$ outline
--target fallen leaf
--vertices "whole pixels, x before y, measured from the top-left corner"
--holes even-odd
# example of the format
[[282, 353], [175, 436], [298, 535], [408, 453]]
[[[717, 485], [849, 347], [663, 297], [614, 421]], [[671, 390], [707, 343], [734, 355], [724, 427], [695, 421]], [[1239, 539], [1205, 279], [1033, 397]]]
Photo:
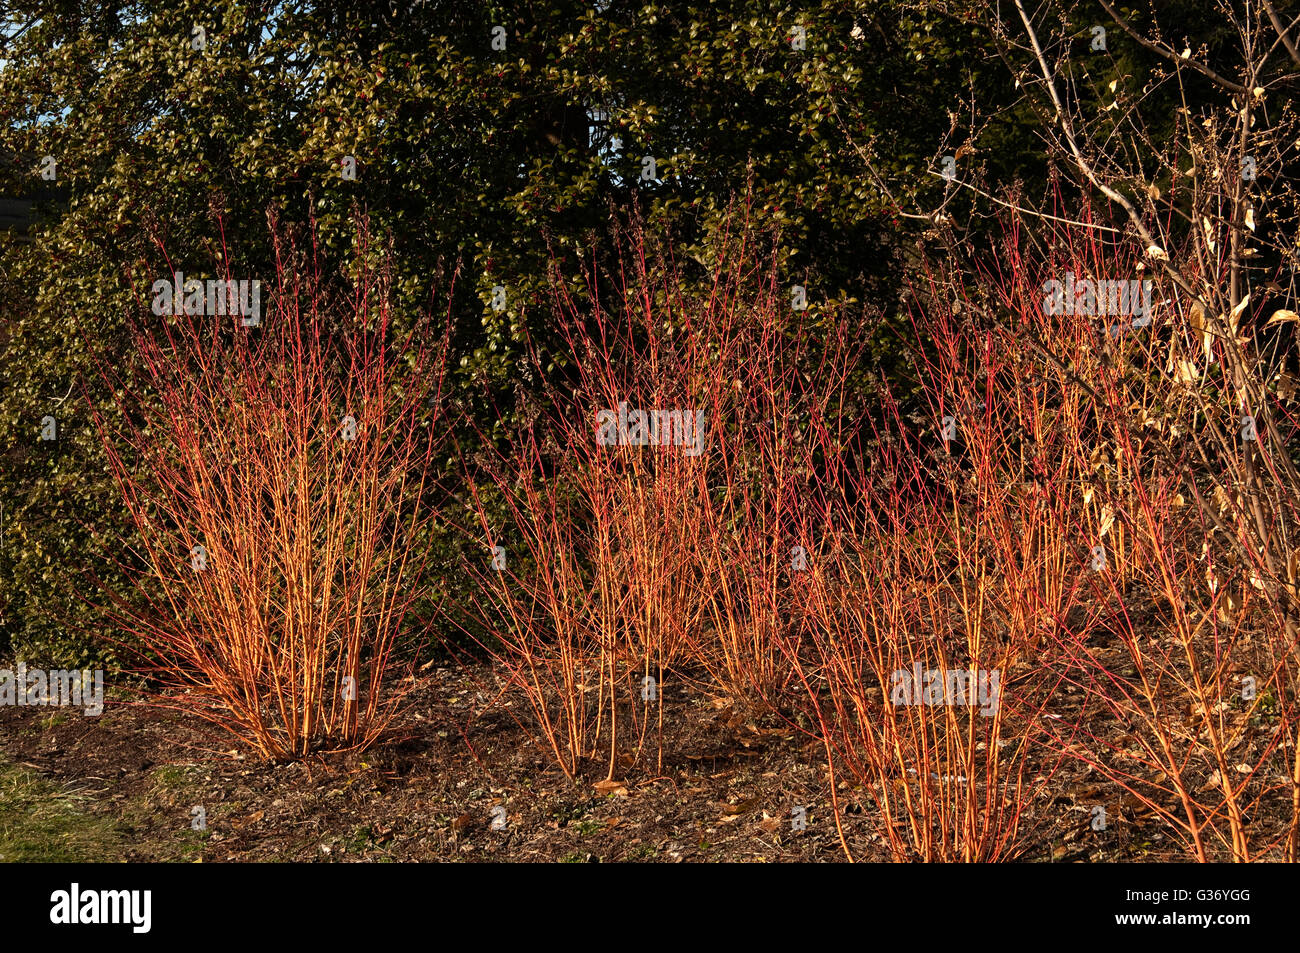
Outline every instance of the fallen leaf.
[[732, 804], [724, 803], [720, 805], [722, 812], [727, 815], [739, 815], [750, 811], [757, 807], [760, 799], [757, 797]]
[[245, 819], [233, 822], [231, 825], [237, 829], [243, 829], [261, 820], [264, 815], [264, 811], [260, 810], [250, 815]]
[[595, 783], [594, 787], [597, 792], [604, 795], [610, 794], [623, 797], [628, 796], [628, 789], [623, 782], [609, 779]]

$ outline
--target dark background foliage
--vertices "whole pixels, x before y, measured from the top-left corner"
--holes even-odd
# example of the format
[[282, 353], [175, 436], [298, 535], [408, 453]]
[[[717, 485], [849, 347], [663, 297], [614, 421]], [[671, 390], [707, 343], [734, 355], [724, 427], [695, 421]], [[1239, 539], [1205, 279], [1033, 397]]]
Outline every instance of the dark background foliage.
[[[353, 215], [362, 210], [394, 258], [398, 316], [445, 309], [453, 321], [452, 393], [493, 393], [506, 405], [525, 382], [525, 340], [564, 354], [548, 334], [547, 288], [552, 260], [579, 291], [584, 256], [613, 253], [612, 221], [636, 204], [689, 279], [706, 280], [729, 201], [746, 194], [758, 223], [777, 229], [781, 281], [806, 285], [811, 308], [833, 302], [856, 308], [875, 329], [873, 358], [885, 373], [901, 375], [902, 277], [924, 239], [924, 224], [900, 213], [943, 197], [936, 157], [954, 152], [985, 181], [1023, 180], [1028, 191], [1043, 188], [1049, 177], [1025, 111], [997, 111], [1018, 98], [973, 3], [823, 0], [799, 5], [736, 0], [660, 4], [506, 3], [15, 2], [5, 25], [0, 87], [0, 191], [9, 227], [0, 233], [0, 506], [0, 639], [28, 658], [81, 663], [106, 650], [92, 638], [101, 625], [82, 601], [85, 568], [106, 572], [100, 555], [123, 528], [85, 402], [112, 410], [122, 397], [94, 384], [93, 359], [131, 365], [124, 315], [148, 306], [148, 286], [172, 266], [194, 276], [270, 277], [269, 209], [287, 223], [315, 222], [340, 275], [353, 249]], [[56, 446], [36, 439], [46, 413], [60, 421]], [[998, 121], [975, 126], [974, 96]], [[44, 155], [58, 162], [54, 182], [39, 176]], [[491, 308], [492, 287], [508, 289], [504, 311]], [[952, 194], [949, 211], [971, 208], [971, 195]], [[654, 156], [657, 179], [641, 180], [644, 156]], [[356, 158], [355, 182], [341, 175], [345, 156]], [[504, 27], [505, 49], [492, 48], [496, 26]], [[795, 26], [805, 30], [806, 49], [795, 49]]]

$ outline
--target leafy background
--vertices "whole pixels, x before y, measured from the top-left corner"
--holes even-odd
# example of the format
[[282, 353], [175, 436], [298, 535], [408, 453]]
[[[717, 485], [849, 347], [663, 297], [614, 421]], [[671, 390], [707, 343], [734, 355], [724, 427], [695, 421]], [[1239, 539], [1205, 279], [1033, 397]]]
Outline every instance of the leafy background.
[[[547, 335], [548, 264], [579, 288], [583, 253], [612, 253], [611, 215], [638, 206], [690, 279], [706, 280], [727, 204], [747, 192], [762, 225], [776, 227], [782, 281], [806, 285], [812, 307], [832, 301], [855, 307], [875, 326], [875, 362], [901, 377], [902, 281], [924, 229], [899, 211], [944, 193], [935, 158], [972, 141], [969, 160], [991, 175], [1047, 179], [1026, 118], [970, 128], [972, 89], [986, 107], [1015, 97], [970, 4], [895, 2], [609, 4], [421, 2], [411, 4], [18, 2], [10, 3], [0, 68], [0, 197], [34, 201], [29, 228], [0, 232], [0, 364], [5, 382], [0, 397], [0, 642], [33, 662], [80, 664], [112, 655], [102, 622], [84, 601], [88, 568], [117, 585], [102, 556], [125, 527], [90, 422], [90, 404], [112, 411], [122, 399], [94, 382], [93, 363], [102, 359], [130, 368], [125, 318], [147, 306], [147, 288], [168, 270], [160, 249], [186, 274], [270, 277], [269, 210], [288, 223], [316, 222], [325, 251], [341, 274], [353, 252], [353, 214], [364, 211], [395, 257], [398, 317], [447, 307], [455, 323], [452, 392], [488, 387], [508, 401], [519, 387], [526, 338], [563, 354]], [[36, 440], [45, 413], [60, 420], [55, 446]], [[56, 157], [57, 181], [41, 181], [38, 162]], [[639, 180], [644, 155], [656, 158], [657, 181]], [[495, 283], [509, 289], [504, 311], [489, 306]], [[341, 176], [343, 156], [357, 160], [356, 181]], [[494, 26], [504, 26], [505, 50], [491, 48]], [[806, 50], [793, 49], [794, 26], [805, 30]], [[194, 26], [203, 27], [206, 48], [194, 49]]]

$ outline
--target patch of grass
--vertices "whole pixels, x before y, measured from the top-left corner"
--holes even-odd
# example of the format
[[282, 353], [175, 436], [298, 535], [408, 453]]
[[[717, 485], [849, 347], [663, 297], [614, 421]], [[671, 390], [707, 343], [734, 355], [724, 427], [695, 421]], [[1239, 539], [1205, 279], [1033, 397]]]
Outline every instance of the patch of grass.
[[175, 792], [184, 790], [192, 785], [192, 775], [198, 772], [194, 766], [175, 764], [166, 764], [155, 768], [152, 773], [152, 777], [155, 790], [161, 792]]
[[191, 830], [182, 833], [177, 845], [174, 859], [183, 862], [194, 862], [200, 859], [211, 832], [207, 830], [197, 831]]
[[85, 809], [86, 798], [66, 792], [26, 768], [0, 761], [0, 862], [103, 862], [115, 859], [118, 852], [118, 835], [111, 820], [90, 815]]
[[574, 802], [564, 801], [557, 805], [551, 814], [562, 828], [563, 827], [586, 818], [595, 806], [599, 803], [598, 799], [590, 799], [582, 802]]
[[[155, 828], [159, 818], [166, 818], [165, 831], [158, 832], [150, 842], [151, 860], [193, 862], [200, 859], [211, 835], [211, 829], [195, 830], [193, 807], [205, 803], [200, 779], [202, 766], [181, 763], [157, 765], [149, 773], [150, 787], [145, 794], [131, 798], [120, 805], [119, 821], [129, 829]], [[210, 808], [205, 816], [208, 826], [214, 822]]]
[[363, 826], [356, 829], [353, 833], [351, 838], [343, 841], [344, 846], [347, 851], [353, 853], [363, 853], [372, 840], [373, 836], [370, 826]]

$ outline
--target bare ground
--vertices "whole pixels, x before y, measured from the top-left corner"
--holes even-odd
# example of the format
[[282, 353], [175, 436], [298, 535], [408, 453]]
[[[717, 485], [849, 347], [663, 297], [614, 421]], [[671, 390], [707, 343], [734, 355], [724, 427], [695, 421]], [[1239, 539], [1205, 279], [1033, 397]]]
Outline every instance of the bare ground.
[[[7, 859], [74, 859], [92, 861], [513, 861], [517, 862], [704, 861], [773, 862], [845, 860], [830, 803], [830, 788], [821, 745], [778, 717], [755, 714], [681, 686], [664, 685], [663, 769], [652, 727], [638, 769], [614, 790], [596, 788], [609, 766], [593, 764], [590, 777], [575, 785], [558, 771], [540, 742], [522, 726], [523, 704], [488, 696], [500, 683], [490, 669], [439, 668], [418, 684], [408, 709], [383, 741], [367, 751], [274, 765], [250, 759], [194, 718], [170, 711], [110, 701], [99, 718], [57, 708], [0, 708], [0, 738], [6, 778], [24, 780], [27, 799], [0, 806], [0, 852]], [[1026, 817], [1024, 861], [1181, 860], [1182, 855], [1158, 822], [1067, 764]], [[846, 781], [837, 782], [846, 836], [858, 860], [889, 860], [868, 798]], [[1087, 805], [1098, 800], [1111, 803], [1108, 831], [1092, 831]], [[807, 829], [793, 830], [792, 808], [806, 807]], [[505, 829], [492, 828], [497, 806], [505, 809]], [[50, 809], [57, 802], [63, 821], [50, 827]], [[207, 829], [193, 829], [201, 806]], [[29, 830], [39, 817], [46, 825], [38, 835]]]

